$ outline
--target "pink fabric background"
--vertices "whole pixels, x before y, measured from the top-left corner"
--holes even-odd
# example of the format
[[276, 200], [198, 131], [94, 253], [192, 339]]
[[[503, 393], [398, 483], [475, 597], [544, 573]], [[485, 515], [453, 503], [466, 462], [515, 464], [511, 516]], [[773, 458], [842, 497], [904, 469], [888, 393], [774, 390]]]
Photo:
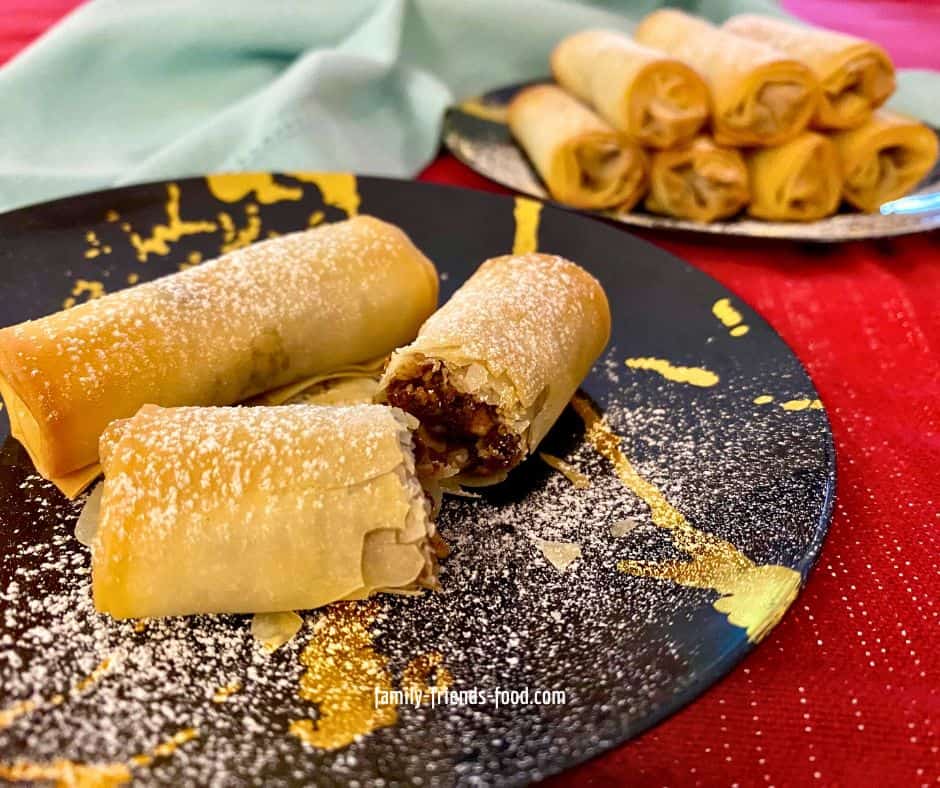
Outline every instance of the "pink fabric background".
[[812, 23], [875, 40], [886, 49], [899, 67], [937, 70], [940, 65], [940, 2], [936, 0], [782, 0], [781, 5], [794, 15]]

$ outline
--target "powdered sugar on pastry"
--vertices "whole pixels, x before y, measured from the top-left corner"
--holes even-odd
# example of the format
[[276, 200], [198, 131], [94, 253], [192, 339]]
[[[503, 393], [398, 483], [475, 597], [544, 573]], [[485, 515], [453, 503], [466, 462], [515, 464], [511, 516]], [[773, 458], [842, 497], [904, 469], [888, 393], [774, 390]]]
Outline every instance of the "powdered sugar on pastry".
[[163, 616], [207, 612], [273, 612], [316, 607], [343, 598], [363, 598], [380, 589], [436, 586], [434, 531], [423, 492], [415, 477], [409, 428], [414, 420], [397, 410], [373, 405], [330, 407], [287, 405], [249, 408], [161, 408], [146, 405], [134, 418], [114, 423], [103, 436], [101, 453], [105, 476], [99, 526], [93, 542], [93, 583], [96, 607], [117, 617]]
[[[380, 386], [379, 396], [417, 415], [430, 434], [430, 444], [456, 472], [464, 469], [479, 479], [495, 481], [532, 451], [553, 424], [604, 347], [610, 334], [610, 315], [606, 297], [597, 280], [570, 260], [548, 254], [533, 253], [489, 259], [423, 326], [415, 342], [394, 353]], [[499, 454], [498, 462], [487, 461], [494, 452]], [[485, 439], [484, 443], [468, 441], [472, 437]], [[445, 446], [433, 445], [438, 438]]]
[[362, 217], [284, 236], [244, 248], [213, 261], [61, 312], [0, 331], [0, 385], [9, 407], [15, 435], [27, 446], [40, 473], [55, 478], [97, 460], [97, 440], [109, 422], [132, 415], [143, 405], [227, 405], [289, 382], [371, 360], [410, 340], [437, 302], [437, 277], [433, 266], [398, 228], [371, 217]]

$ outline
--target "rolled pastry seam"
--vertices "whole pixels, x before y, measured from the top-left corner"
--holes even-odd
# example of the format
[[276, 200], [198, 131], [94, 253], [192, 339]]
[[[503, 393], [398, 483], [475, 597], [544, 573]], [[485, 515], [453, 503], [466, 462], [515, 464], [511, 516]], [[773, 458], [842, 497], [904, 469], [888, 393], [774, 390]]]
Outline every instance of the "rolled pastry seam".
[[750, 196], [747, 166], [740, 152], [736, 149], [717, 146], [710, 137], [700, 136], [690, 144], [673, 150], [656, 152], [651, 158], [651, 186], [645, 201], [646, 208], [653, 212], [701, 222], [709, 222], [734, 215], [748, 203]]
[[843, 195], [847, 201], [863, 211], [877, 212], [882, 204], [907, 194], [932, 170], [938, 158], [938, 141], [936, 133], [922, 123], [897, 114], [879, 109], [867, 123], [856, 129], [835, 134], [832, 138], [841, 160], [844, 177]]
[[510, 129], [533, 163], [553, 198], [566, 205], [586, 209], [621, 207], [625, 210], [632, 208], [643, 194], [647, 181], [647, 163], [643, 151], [584, 105], [555, 85], [538, 85], [521, 90], [510, 104], [508, 118]]
[[703, 76], [711, 91], [714, 135], [716, 143], [735, 146], [774, 146], [795, 138], [806, 126], [815, 112], [819, 95], [819, 85], [811, 70], [803, 63], [766, 44], [748, 39], [717, 28], [706, 21], [673, 9], [662, 9], [645, 17], [635, 31], [634, 38], [641, 43], [662, 50], [688, 63]]
[[[358, 404], [328, 401], [327, 393], [336, 391], [351, 392], [361, 390], [368, 386], [367, 381], [374, 381], [376, 385], [388, 361], [388, 356], [381, 357], [358, 365], [351, 365], [342, 369], [309, 377], [263, 393], [242, 403], [248, 405], [279, 405], [287, 403], [294, 404]], [[371, 394], [362, 401], [371, 403]]]
[[340, 378], [319, 383], [296, 394], [287, 400], [287, 404], [340, 405], [369, 404], [373, 402], [379, 384], [380, 374]]
[[557, 83], [591, 107], [610, 124], [641, 145], [660, 149], [669, 148], [691, 140], [707, 120], [709, 113], [709, 91], [699, 75], [686, 64], [660, 51], [642, 45], [619, 33], [601, 30], [588, 30], [566, 37], [556, 46], [551, 55], [552, 71]]
[[92, 541], [93, 596], [96, 608], [117, 618], [170, 616], [200, 613], [254, 613], [313, 608], [341, 599], [358, 599], [386, 589], [436, 587], [436, 536], [425, 495], [416, 477], [411, 437], [414, 419], [393, 408], [369, 405], [340, 408], [297, 405], [273, 407], [175, 408], [143, 407], [133, 418], [113, 423], [101, 437], [101, 451], [104, 474], [98, 526]]
[[805, 26], [758, 15], [738, 15], [726, 21], [722, 28], [737, 35], [770, 45], [808, 65], [821, 85], [820, 100], [811, 122], [814, 127], [822, 129], [851, 129], [863, 123], [888, 99], [895, 89], [895, 68], [887, 53], [879, 46], [869, 41], [842, 33]]
[[805, 132], [794, 140], [777, 147], [756, 150], [746, 154], [751, 190], [751, 201], [748, 207], [748, 214], [762, 219], [782, 221], [812, 221], [835, 213], [840, 201], [842, 190], [842, 177], [838, 154], [830, 138], [814, 132]]
[[414, 414], [421, 423], [415, 439], [419, 475], [424, 478], [445, 479], [472, 486], [496, 483], [533, 451], [557, 419], [608, 341], [611, 316], [605, 294], [597, 280], [577, 265], [559, 256], [534, 253], [489, 259], [424, 325], [413, 343], [395, 352], [381, 381], [377, 398]]
[[369, 216], [360, 217], [277, 238], [230, 253], [214, 261], [53, 314], [0, 331], [0, 389], [10, 413], [13, 434], [24, 444], [40, 474], [54, 481], [98, 461], [98, 437], [111, 421], [132, 416], [145, 402], [166, 406], [231, 404], [299, 379], [328, 372], [382, 356], [411, 339], [437, 303], [437, 275], [433, 265], [398, 228]]

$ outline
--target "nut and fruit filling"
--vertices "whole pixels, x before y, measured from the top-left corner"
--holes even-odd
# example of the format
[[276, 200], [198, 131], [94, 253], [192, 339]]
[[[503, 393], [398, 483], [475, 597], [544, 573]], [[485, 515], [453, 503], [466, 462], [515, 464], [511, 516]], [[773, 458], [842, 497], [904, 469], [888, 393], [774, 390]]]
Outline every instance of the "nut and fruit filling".
[[395, 378], [388, 385], [386, 395], [389, 403], [415, 416], [421, 424], [415, 434], [415, 455], [419, 473], [432, 478], [457, 474], [485, 476], [512, 468], [521, 458], [523, 453], [519, 438], [506, 429], [494, 406], [480, 400], [472, 394], [458, 391], [451, 385], [443, 368], [438, 364], [428, 361], [420, 365], [411, 377]]

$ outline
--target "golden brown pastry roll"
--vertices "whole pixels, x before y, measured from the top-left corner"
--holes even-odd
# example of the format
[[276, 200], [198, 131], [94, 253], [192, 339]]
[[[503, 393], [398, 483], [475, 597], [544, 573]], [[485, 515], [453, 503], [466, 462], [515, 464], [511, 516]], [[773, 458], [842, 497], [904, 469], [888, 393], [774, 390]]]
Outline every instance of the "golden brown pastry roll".
[[588, 30], [566, 37], [556, 46], [551, 55], [552, 72], [557, 82], [568, 91], [592, 107], [610, 124], [641, 145], [659, 149], [672, 147], [690, 140], [708, 119], [709, 109], [708, 89], [699, 75], [684, 63], [659, 51], [642, 45], [619, 33], [601, 30]]
[[708, 136], [700, 136], [691, 143], [677, 149], [653, 153], [651, 160], [651, 186], [645, 202], [646, 209], [656, 213], [702, 222], [709, 222], [734, 215], [746, 205], [750, 196], [747, 167], [739, 150], [716, 145]]
[[169, 408], [146, 406], [130, 419], [114, 422], [101, 437], [101, 461], [105, 474], [97, 510], [86, 517], [98, 523], [91, 529], [93, 595], [96, 609], [119, 618], [215, 613], [272, 612], [316, 607], [341, 599], [358, 599], [380, 590], [407, 590], [436, 586], [435, 530], [425, 495], [415, 475], [410, 428], [415, 420], [400, 411], [382, 406], [325, 407], [287, 404], [275, 407]]
[[821, 96], [811, 125], [823, 129], [847, 129], [856, 127], [869, 118], [873, 110], [885, 102], [895, 89], [894, 66], [886, 52], [876, 44], [847, 34], [801, 25], [758, 15], [742, 15], [733, 17], [724, 24], [724, 29], [735, 34], [770, 45], [810, 66], [821, 86]]
[[419, 475], [434, 479], [456, 477], [462, 483], [481, 485], [498, 482], [528, 454], [533, 451], [557, 419], [606, 344], [610, 330], [610, 313], [604, 290], [593, 277], [577, 265], [559, 256], [534, 253], [490, 259], [425, 323], [414, 342], [394, 353], [380, 385], [378, 398], [413, 414], [422, 423], [415, 436]]
[[805, 132], [797, 138], [777, 147], [756, 150], [746, 154], [751, 190], [751, 201], [748, 207], [748, 214], [762, 219], [782, 221], [811, 221], [833, 214], [839, 206], [842, 189], [842, 179], [839, 158], [831, 139], [814, 132]]
[[146, 402], [165, 406], [230, 404], [286, 383], [381, 356], [411, 340], [436, 303], [438, 283], [435, 268], [399, 228], [365, 215], [354, 219], [276, 238], [228, 254], [216, 260], [43, 318], [0, 330], [0, 390], [6, 403], [14, 436], [24, 444], [41, 475], [54, 481], [97, 461], [99, 436], [110, 422], [133, 415]]
[[816, 108], [820, 87], [811, 70], [803, 63], [766, 44], [748, 39], [717, 28], [706, 21], [673, 9], [663, 9], [650, 14], [641, 21], [634, 34], [635, 39], [645, 45], [660, 49], [688, 63], [704, 77], [711, 91], [714, 135], [719, 145], [777, 145], [795, 137], [806, 127]]
[[554, 199], [569, 206], [586, 209], [598, 209], [618, 207], [628, 210], [636, 204], [646, 187], [646, 158], [641, 149], [629, 141], [583, 104], [554, 85], [538, 85], [521, 90], [510, 104], [508, 118], [511, 131], [532, 161]]
[[900, 115], [880, 110], [864, 125], [856, 129], [835, 134], [831, 137], [841, 158], [844, 176], [843, 194], [847, 201], [863, 211], [877, 212], [881, 204], [907, 194], [930, 172], [937, 160], [938, 152], [937, 135], [924, 124]]

